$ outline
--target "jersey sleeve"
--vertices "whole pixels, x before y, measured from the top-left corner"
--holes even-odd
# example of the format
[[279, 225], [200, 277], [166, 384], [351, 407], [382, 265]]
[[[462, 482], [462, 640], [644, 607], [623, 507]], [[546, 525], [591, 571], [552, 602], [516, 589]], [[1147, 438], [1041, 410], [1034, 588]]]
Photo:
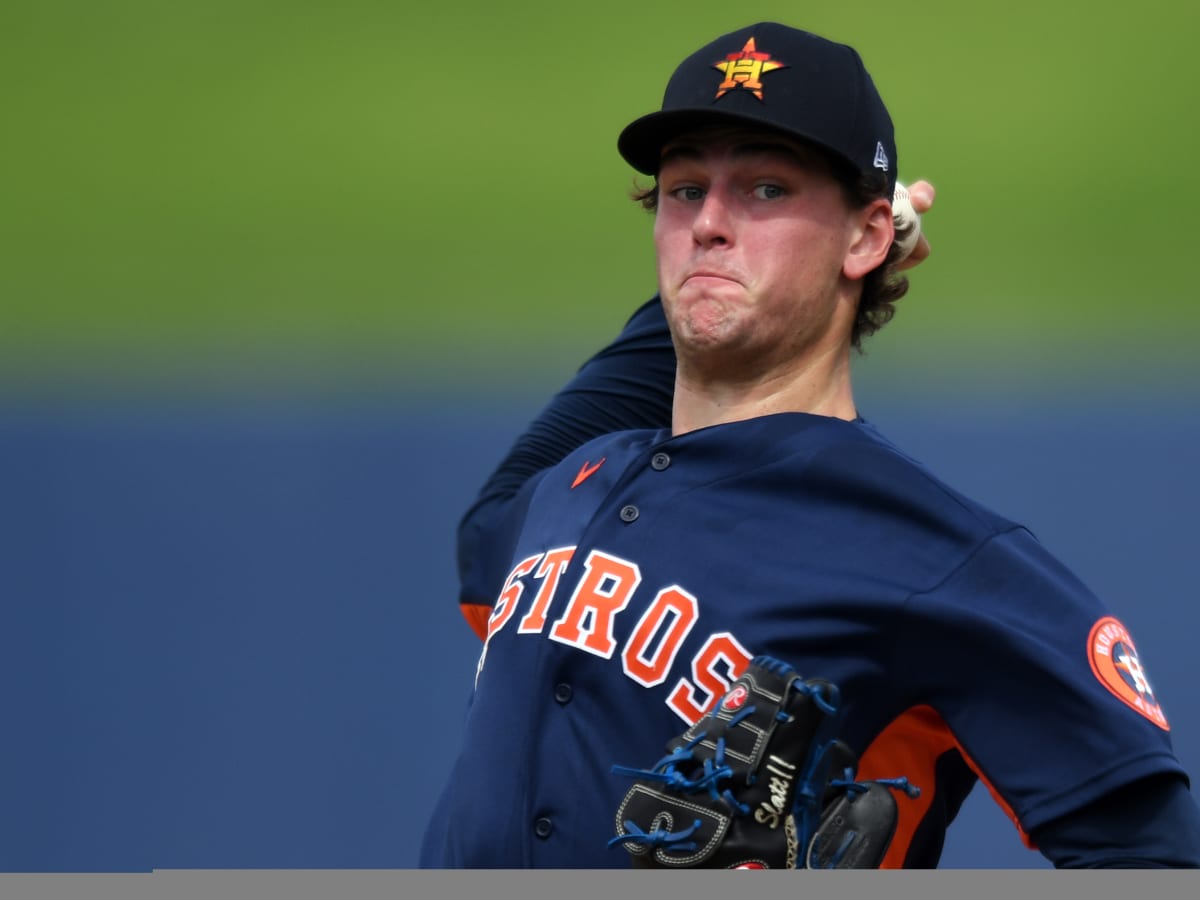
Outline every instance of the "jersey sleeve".
[[457, 530], [457, 557], [461, 604], [489, 605], [494, 598], [481, 594], [479, 568], [487, 569], [488, 544], [503, 527], [510, 504], [529, 479], [565, 458], [572, 451], [595, 437], [620, 430], [669, 426], [674, 383], [675, 357], [660, 299], [656, 296], [638, 308], [612, 342], [588, 359], [527, 426], [483, 485], [477, 497], [461, 519]]
[[1025, 529], [1015, 528], [991, 537], [935, 589], [909, 598], [907, 623], [895, 651], [912, 676], [915, 692], [941, 714], [967, 761], [1022, 830], [1028, 835], [1047, 823], [1083, 809], [1124, 786], [1155, 776], [1187, 777], [1172, 748], [1167, 718], [1129, 634], [1087, 587]]
[[[1200, 809], [1188, 789], [1186, 780], [1170, 775], [1144, 779], [1116, 790], [1084, 808], [1042, 826], [1032, 834], [1035, 845], [1058, 868], [1200, 868]], [[1122, 836], [1119, 845], [1114, 845], [1113, 834]]]

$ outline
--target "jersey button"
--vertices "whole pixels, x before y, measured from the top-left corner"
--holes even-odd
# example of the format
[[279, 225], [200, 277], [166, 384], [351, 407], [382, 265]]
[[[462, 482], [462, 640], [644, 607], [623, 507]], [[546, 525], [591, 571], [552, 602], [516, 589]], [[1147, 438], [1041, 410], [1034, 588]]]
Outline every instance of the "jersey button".
[[551, 834], [553, 830], [553, 824], [550, 818], [546, 817], [539, 817], [534, 824], [534, 831], [537, 837], [544, 839], [548, 838]]
[[639, 517], [639, 511], [637, 507], [633, 505], [625, 505], [620, 511], [619, 515], [622, 521], [626, 523], [631, 523]]
[[554, 699], [560, 704], [564, 705], [570, 702], [573, 695], [573, 691], [570, 685], [565, 683], [560, 683], [555, 687], [554, 694]]
[[652, 457], [651, 466], [655, 471], [664, 471], [670, 464], [671, 460], [669, 455], [664, 452], [658, 452]]

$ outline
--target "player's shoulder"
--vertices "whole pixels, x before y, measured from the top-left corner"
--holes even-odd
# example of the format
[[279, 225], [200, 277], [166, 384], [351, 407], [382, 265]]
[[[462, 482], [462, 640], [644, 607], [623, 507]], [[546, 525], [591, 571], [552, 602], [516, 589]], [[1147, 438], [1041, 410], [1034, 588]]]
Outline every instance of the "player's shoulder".
[[986, 536], [1022, 528], [1019, 524], [946, 482], [922, 462], [895, 444], [870, 422], [861, 418], [851, 421], [829, 418], [818, 418], [804, 436], [797, 435], [793, 440], [795, 451], [806, 459], [800, 476], [840, 490], [863, 506], [873, 504], [905, 509], [915, 516], [931, 516]]

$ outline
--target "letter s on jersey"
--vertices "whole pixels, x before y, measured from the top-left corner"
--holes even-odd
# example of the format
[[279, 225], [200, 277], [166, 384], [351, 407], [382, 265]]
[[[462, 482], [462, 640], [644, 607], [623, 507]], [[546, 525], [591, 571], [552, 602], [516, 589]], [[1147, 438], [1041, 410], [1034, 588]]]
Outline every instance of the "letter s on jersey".
[[[618, 648], [613, 629], [617, 618], [630, 604], [643, 579], [637, 564], [594, 549], [584, 562], [572, 595], [546, 637], [604, 659], [612, 659]], [[647, 606], [619, 653], [625, 676], [648, 689], [667, 682], [684, 642], [699, 620], [699, 599], [676, 584], [661, 589]], [[693, 724], [725, 694], [753, 657], [729, 631], [710, 635], [690, 662], [690, 677], [680, 677], [664, 703], [686, 723]], [[525, 594], [525, 580], [531, 577], [542, 582], [516, 633], [539, 634], [545, 629], [548, 613], [576, 547], [561, 547], [521, 560], [508, 575], [489, 622], [488, 637], [477, 666], [476, 683], [483, 669], [488, 642], [511, 621]]]

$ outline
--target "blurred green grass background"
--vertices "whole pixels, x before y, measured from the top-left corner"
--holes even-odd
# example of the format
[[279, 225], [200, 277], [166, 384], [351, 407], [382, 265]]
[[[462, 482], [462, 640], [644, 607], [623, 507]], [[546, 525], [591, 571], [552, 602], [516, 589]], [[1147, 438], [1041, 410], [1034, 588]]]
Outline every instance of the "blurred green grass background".
[[1200, 85], [1195, 4], [1156, 0], [1103, 9], [1084, 2], [763, 4], [520, 3], [208, 2], [9, 2], [0, 13], [0, 104], [7, 122], [0, 152], [0, 364], [9, 393], [52, 387], [268, 383], [401, 385], [420, 390], [529, 381], [566, 371], [607, 338], [654, 288], [649, 219], [627, 199], [634, 175], [614, 150], [621, 126], [658, 105], [666, 78], [681, 58], [719, 33], [761, 19], [778, 19], [858, 46], [896, 119], [902, 180], [933, 180], [940, 197], [925, 225], [935, 248], [892, 324], [868, 345], [868, 368], [880, 361], [891, 378], [991, 382], [997, 378], [1194, 381], [1200, 313], [1192, 267], [1200, 192], [1193, 175]]

